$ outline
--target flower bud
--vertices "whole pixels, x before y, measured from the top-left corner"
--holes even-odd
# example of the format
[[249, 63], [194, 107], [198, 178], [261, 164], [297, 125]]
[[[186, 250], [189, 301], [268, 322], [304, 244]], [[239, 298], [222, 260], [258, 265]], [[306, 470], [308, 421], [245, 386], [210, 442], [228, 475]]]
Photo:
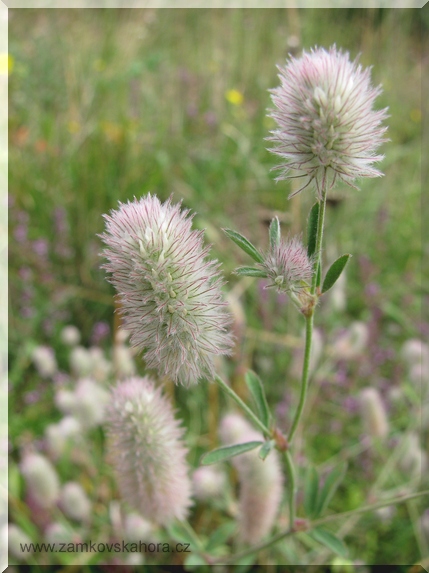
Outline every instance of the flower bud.
[[183, 431], [174, 417], [172, 407], [167, 399], [148, 377], [142, 378], [134, 377], [118, 384], [113, 391], [107, 410], [106, 421], [108, 441], [109, 458], [115, 469], [120, 491], [125, 500], [146, 519], [164, 525], [176, 518], [180, 520], [186, 517], [191, 501], [191, 487], [186, 460], [187, 451], [182, 443]]
[[[282, 500], [283, 477], [277, 451], [272, 451], [265, 460], [260, 460], [257, 449], [232, 458], [232, 462], [237, 471], [240, 485], [239, 500], [239, 533], [241, 541], [248, 544], [255, 544], [268, 535], [275, 521]], [[220, 427], [220, 434], [222, 441], [225, 445], [263, 440], [262, 435], [251, 427], [244, 418], [237, 414], [228, 414], [222, 421]]]

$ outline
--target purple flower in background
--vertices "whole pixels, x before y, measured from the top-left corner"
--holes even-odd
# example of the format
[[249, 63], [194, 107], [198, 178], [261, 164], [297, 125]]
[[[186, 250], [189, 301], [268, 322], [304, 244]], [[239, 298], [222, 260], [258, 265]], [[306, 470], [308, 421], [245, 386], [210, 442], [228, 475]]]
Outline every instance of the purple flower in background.
[[104, 321], [99, 321], [94, 324], [91, 337], [91, 341], [93, 345], [98, 345], [102, 341], [109, 336], [110, 332], [110, 327], [108, 323]]
[[48, 242], [46, 239], [41, 238], [34, 241], [33, 240], [32, 246], [33, 250], [36, 254], [42, 258], [44, 258], [47, 256], [49, 247]]
[[359, 177], [377, 177], [383, 174], [371, 165], [384, 157], [374, 153], [382, 142], [386, 141], [383, 136], [387, 128], [380, 125], [387, 116], [386, 109], [374, 111], [372, 107], [375, 99], [382, 92], [380, 87], [373, 88], [370, 81], [370, 68], [363, 70], [356, 60], [351, 63], [348, 53], [343, 53], [334, 46], [327, 51], [322, 48], [312, 49], [310, 53], [304, 52], [301, 58], [291, 57], [284, 68], [279, 68], [281, 85], [272, 91], [272, 100], [276, 108], [271, 114], [278, 125], [269, 139], [278, 146], [270, 150], [282, 158], [283, 163], [276, 168], [282, 170], [277, 180], [301, 177], [304, 184], [293, 195], [312, 184], [316, 187], [319, 197], [323, 186], [332, 187], [338, 178], [354, 188], [354, 180]]

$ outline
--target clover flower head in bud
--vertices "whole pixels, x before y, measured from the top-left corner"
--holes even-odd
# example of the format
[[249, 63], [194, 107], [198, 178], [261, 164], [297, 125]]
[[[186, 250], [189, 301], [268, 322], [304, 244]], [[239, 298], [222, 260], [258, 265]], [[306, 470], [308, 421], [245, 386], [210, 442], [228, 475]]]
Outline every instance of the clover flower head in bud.
[[170, 403], [148, 377], [141, 378], [133, 377], [118, 384], [113, 390], [106, 417], [109, 457], [115, 469], [121, 495], [130, 506], [148, 520], [164, 526], [175, 518], [181, 520], [186, 517], [191, 501], [191, 486], [186, 459], [187, 450], [182, 442], [183, 430], [175, 418]]
[[158, 198], [149, 194], [140, 200], [121, 204], [118, 210], [106, 217], [106, 233], [101, 236], [107, 246], [103, 254], [109, 260], [103, 267], [111, 274], [110, 281], [118, 292], [125, 327], [131, 334], [130, 343], [145, 352], [144, 357], [148, 368], [157, 368], [161, 375], [168, 376], [176, 382], [189, 386], [202, 378], [212, 378], [214, 374], [213, 360], [216, 355], [229, 354], [232, 346], [232, 337], [228, 330], [231, 320], [223, 300], [217, 262], [206, 258], [210, 248], [203, 248], [203, 231], [191, 231], [192, 218], [187, 210], [181, 211], [179, 205], [172, 205], [171, 201], [161, 204]]
[[271, 151], [281, 157], [284, 162], [276, 168], [282, 171], [277, 179], [302, 178], [303, 185], [293, 195], [313, 184], [321, 198], [323, 188], [331, 188], [338, 179], [353, 187], [357, 177], [375, 177], [383, 175], [372, 165], [382, 159], [383, 155], [376, 155], [376, 149], [387, 139], [383, 137], [387, 128], [380, 124], [387, 117], [386, 109], [376, 111], [372, 109], [374, 101], [381, 92], [381, 88], [371, 86], [370, 68], [364, 69], [355, 60], [351, 62], [348, 54], [332, 46], [328, 51], [322, 48], [316, 48], [298, 58], [291, 57], [284, 68], [279, 68], [281, 85], [272, 90], [272, 100], [276, 108], [271, 115], [278, 125], [268, 139], [277, 145]]
[[294, 237], [286, 240], [281, 240], [274, 246], [272, 246], [264, 258], [264, 262], [260, 264], [272, 281], [271, 286], [275, 286], [279, 292], [284, 291], [298, 290], [310, 282], [312, 277], [313, 265], [312, 259], [308, 257], [306, 249], [298, 237]]

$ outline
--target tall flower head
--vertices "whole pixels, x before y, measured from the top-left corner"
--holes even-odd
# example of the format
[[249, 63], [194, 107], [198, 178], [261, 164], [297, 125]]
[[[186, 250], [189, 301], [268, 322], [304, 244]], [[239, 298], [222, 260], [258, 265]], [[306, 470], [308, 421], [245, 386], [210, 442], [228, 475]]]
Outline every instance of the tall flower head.
[[191, 486], [186, 459], [187, 450], [182, 442], [183, 430], [175, 418], [170, 403], [148, 377], [142, 378], [130, 378], [118, 384], [113, 391], [107, 414], [107, 427], [109, 458], [114, 466], [120, 491], [123, 498], [146, 519], [164, 525], [176, 518], [180, 520], [186, 517], [191, 501]]
[[312, 49], [310, 53], [304, 52], [301, 58], [290, 58], [285, 67], [279, 68], [281, 85], [272, 91], [272, 100], [276, 108], [271, 114], [278, 125], [269, 139], [278, 145], [272, 151], [285, 162], [276, 168], [282, 170], [278, 180], [301, 176], [303, 183], [297, 193], [311, 184], [315, 185], [319, 195], [323, 186], [332, 187], [338, 178], [355, 188], [354, 180], [359, 177], [375, 177], [383, 174], [371, 165], [383, 159], [383, 155], [377, 155], [376, 150], [383, 141], [386, 128], [380, 124], [387, 117], [386, 109], [376, 111], [372, 109], [374, 100], [381, 92], [381, 88], [371, 86], [370, 68], [364, 69], [356, 61], [350, 62], [348, 53], [344, 53], [333, 46], [327, 51], [321, 48]]
[[[255, 450], [233, 457], [232, 462], [237, 471], [240, 486], [239, 497], [239, 534], [242, 541], [251, 545], [257, 543], [269, 533], [275, 521], [282, 500], [283, 478], [280, 461], [276, 451], [271, 452], [269, 456], [264, 460], [260, 458], [257, 451]], [[225, 445], [229, 445], [251, 441], [263, 441], [262, 435], [251, 427], [241, 415], [232, 413], [226, 415], [221, 422], [220, 429], [221, 440]]]
[[179, 205], [172, 205], [170, 201], [161, 204], [158, 198], [149, 194], [141, 200], [120, 204], [119, 209], [106, 216], [106, 233], [101, 236], [108, 248], [103, 253], [109, 262], [103, 266], [111, 274], [110, 281], [118, 292], [126, 328], [131, 334], [131, 345], [145, 351], [144, 357], [149, 368], [157, 368], [160, 374], [171, 377], [175, 382], [190, 385], [205, 377], [210, 378], [214, 376], [213, 357], [218, 355], [230, 353], [232, 342], [228, 329], [230, 317], [225, 308], [220, 288], [222, 284], [219, 275], [217, 262], [206, 258], [210, 248], [203, 248], [203, 231], [191, 231], [192, 218], [187, 210], [181, 211]]

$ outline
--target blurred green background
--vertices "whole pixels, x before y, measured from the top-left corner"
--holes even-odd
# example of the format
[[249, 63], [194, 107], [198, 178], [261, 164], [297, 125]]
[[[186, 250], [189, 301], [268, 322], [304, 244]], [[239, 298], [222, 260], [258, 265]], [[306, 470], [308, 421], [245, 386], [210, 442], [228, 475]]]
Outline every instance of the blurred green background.
[[[334, 332], [359, 319], [370, 326], [373, 348], [366, 355], [366, 371], [352, 365], [347, 374], [353, 392], [367, 384], [400, 384], [403, 373], [396, 358], [403, 341], [429, 335], [429, 323], [421, 318], [421, 221], [420, 212], [421, 58], [428, 21], [421, 10], [381, 9], [178, 9], [34, 10], [10, 10], [9, 147], [10, 380], [14, 391], [11, 397], [11, 456], [18, 461], [23, 433], [28, 441], [41, 437], [47, 419], [58, 417], [52, 405], [52, 389], [47, 386], [41, 400], [29, 409], [24, 397], [41, 383], [31, 365], [31, 351], [37, 343], [54, 347], [61, 368], [67, 369], [67, 356], [57, 337], [64, 324], [75, 324], [82, 332], [84, 345], [96, 344], [101, 323], [110, 333], [99, 343], [108, 351], [114, 326], [113, 292], [100, 268], [102, 216], [120, 202], [152, 192], [164, 200], [171, 195], [196, 213], [195, 226], [204, 228], [214, 256], [222, 261], [228, 290], [234, 289], [237, 321], [242, 323], [235, 357], [221, 367], [241, 392], [243, 371], [251, 366], [265, 379], [272, 405], [283, 400], [285, 374], [304, 325], [295, 310], [255, 283], [230, 275], [235, 267], [249, 262], [222, 233], [221, 227], [233, 227], [261, 248], [267, 247], [267, 226], [274, 215], [280, 215], [283, 232], [305, 233], [306, 217], [315, 197], [307, 191], [289, 202], [290, 183], [275, 183], [271, 168], [277, 164], [264, 140], [274, 126], [266, 111], [270, 106], [269, 89], [278, 86], [276, 65], [284, 65], [288, 52], [335, 44], [372, 68], [373, 83], [384, 85], [376, 106], [389, 108], [389, 142], [381, 149], [386, 156], [380, 167], [386, 177], [358, 182], [362, 191], [338, 186], [332, 194], [327, 216], [325, 259], [329, 262], [345, 251], [354, 255], [348, 267], [345, 304], [340, 310], [333, 304], [322, 304], [317, 317], [326, 345], [332, 344]], [[352, 540], [353, 554], [368, 563], [415, 562], [422, 550], [405, 508], [400, 508], [391, 527], [375, 525], [371, 515]], [[360, 434], [359, 419], [344, 412], [341, 405], [350, 390], [349, 386], [327, 395], [309, 424], [307, 455], [318, 464], [339, 452], [344, 441]], [[191, 393], [181, 388], [170, 389], [188, 426], [188, 437], [195, 449], [191, 462], [197, 466], [199, 454], [211, 444], [218, 411], [210, 419], [200, 406], [207, 403], [209, 389], [202, 384]], [[349, 509], [363, 503], [366, 478], [358, 462], [338, 508]], [[394, 426], [401, 432], [410, 421], [405, 403], [395, 414]], [[342, 426], [331, 428], [331, 415], [338, 416]], [[290, 393], [296, 400], [297, 380], [292, 380]]]

